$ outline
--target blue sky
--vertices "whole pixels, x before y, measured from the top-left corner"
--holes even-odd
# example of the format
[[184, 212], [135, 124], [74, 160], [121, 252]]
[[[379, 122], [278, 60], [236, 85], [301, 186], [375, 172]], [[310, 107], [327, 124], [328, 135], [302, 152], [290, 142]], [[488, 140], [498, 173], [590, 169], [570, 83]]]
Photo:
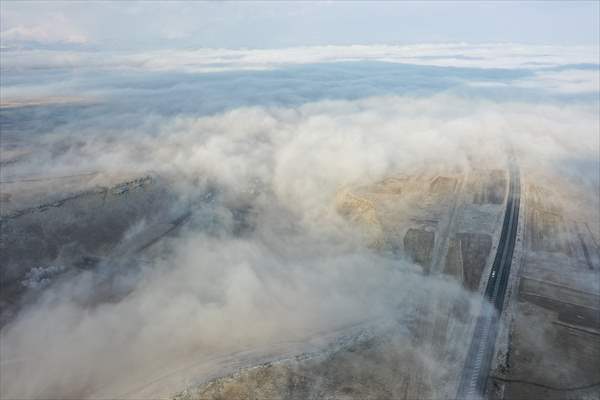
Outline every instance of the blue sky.
[[507, 2], [470, 1], [466, 2], [304, 2], [116, 2], [58, 2], [10, 1], [6, 0], [1, 3], [2, 46], [54, 46], [133, 50], [176, 47], [273, 48], [294, 46], [334, 44], [342, 45], [384, 43], [397, 44], [435, 42], [514, 42], [530, 44], [598, 44], [600, 40], [600, 1], [576, 2]]

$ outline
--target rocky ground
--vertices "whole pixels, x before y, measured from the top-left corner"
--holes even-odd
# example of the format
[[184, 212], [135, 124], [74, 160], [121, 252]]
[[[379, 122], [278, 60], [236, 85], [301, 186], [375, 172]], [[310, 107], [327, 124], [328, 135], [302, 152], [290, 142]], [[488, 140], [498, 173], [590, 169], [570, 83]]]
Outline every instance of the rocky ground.
[[[80, 270], [91, 269], [103, 261], [129, 253], [133, 254], [171, 230], [180, 217], [170, 209], [173, 198], [166, 183], [155, 177], [148, 175], [119, 179], [103, 177], [97, 173], [65, 178], [43, 177], [37, 178], [27, 177], [5, 178], [0, 187], [4, 197], [1, 204], [0, 229], [2, 239], [0, 243], [2, 280], [0, 303], [2, 312], [0, 321], [2, 325], [12, 317], [22, 305], [34, 299], [37, 293], [54, 281]], [[132, 226], [143, 222], [143, 231], [133, 232]]]

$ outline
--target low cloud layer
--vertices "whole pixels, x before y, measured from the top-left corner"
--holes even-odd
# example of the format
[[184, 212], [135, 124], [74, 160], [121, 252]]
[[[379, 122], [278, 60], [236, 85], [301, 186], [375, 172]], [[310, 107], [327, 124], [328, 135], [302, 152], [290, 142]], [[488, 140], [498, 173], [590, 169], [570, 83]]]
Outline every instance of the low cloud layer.
[[[181, 359], [206, 360], [250, 348], [267, 348], [277, 343], [299, 341], [322, 332], [378, 318], [413, 319], [419, 305], [446, 296], [470, 298], [456, 284], [425, 276], [410, 260], [374, 252], [335, 210], [335, 195], [341, 187], [376, 181], [389, 176], [460, 166], [506, 166], [507, 154], [514, 153], [524, 171], [544, 171], [571, 179], [574, 185], [595, 190], [599, 185], [596, 166], [599, 158], [598, 134], [597, 68], [524, 72], [520, 69], [533, 62], [545, 62], [545, 66], [594, 62], [586, 49], [535, 48], [500, 45], [473, 47], [457, 45], [447, 46], [314, 48], [274, 51], [214, 50], [118, 55], [104, 63], [99, 57], [83, 54], [41, 62], [44, 52], [3, 59], [2, 70], [13, 71], [1, 84], [12, 94], [25, 87], [32, 97], [43, 97], [63, 85], [99, 99], [97, 103], [3, 108], [2, 116], [14, 143], [34, 146], [34, 155], [4, 167], [3, 176], [64, 175], [95, 171], [112, 176], [153, 174], [169, 181], [178, 199], [173, 208], [202, 203], [189, 224], [176, 236], [159, 244], [151, 260], [112, 259], [95, 269], [57, 280], [2, 330], [2, 397], [93, 397], [110, 387], [114, 396], [181, 367]], [[295, 72], [287, 75], [285, 65], [345, 60], [371, 60], [478, 67], [520, 67], [502, 72], [482, 69], [476, 78], [462, 70], [413, 66], [395, 71], [390, 65], [339, 64], [346, 81], [316, 91], [323, 66], [307, 66], [302, 80], [314, 84], [305, 98], [293, 89]], [[276, 65], [283, 79], [271, 74], [266, 86], [255, 85], [265, 76], [200, 74], [145, 75], [138, 82], [130, 78], [142, 70], [184, 70], [271, 68]], [[235, 211], [252, 210], [247, 222], [253, 228], [242, 235], [234, 231]], [[108, 301], [93, 301], [97, 288], [108, 281], [115, 297]], [[99, 69], [98, 78], [72, 76], [63, 67]], [[498, 95], [494, 89], [467, 91], [483, 83], [508, 85], [511, 91]], [[552, 91], [570, 95], [592, 93], [592, 97], [556, 97], [544, 102], [532, 102]], [[51, 68], [32, 83], [23, 83], [31, 67]], [[252, 89], [266, 87], [263, 100], [251, 96]], [[384, 92], [385, 82], [395, 82], [392, 92]], [[221, 106], [213, 110], [209, 105], [219, 101]], [[170, 102], [172, 110], [159, 111]], [[63, 78], [53, 83], [52, 73]], [[383, 84], [375, 83], [374, 70]], [[228, 90], [237, 85], [240, 94]]]
[[[232, 188], [240, 188], [249, 183], [258, 181], [280, 193], [286, 193], [285, 185], [333, 190], [338, 185], [364, 179], [375, 180], [395, 171], [421, 168], [431, 163], [460, 165], [473, 156], [502, 162], [505, 149], [510, 148], [523, 157], [523, 163], [554, 170], [553, 163], [575, 157], [585, 160], [594, 160], [598, 157], [597, 138], [598, 118], [596, 104], [532, 104], [520, 102], [497, 102], [442, 94], [423, 97], [383, 96], [351, 101], [321, 101], [292, 108], [280, 107], [245, 107], [210, 116], [184, 116], [167, 117], [149, 115], [142, 125], [133, 127], [113, 126], [110, 120], [102, 127], [102, 119], [92, 115], [89, 121], [71, 121], [58, 127], [52, 133], [41, 136], [44, 145], [28, 164], [14, 166], [16, 172], [54, 171], [58, 175], [80, 170], [123, 171], [155, 171], [166, 174], [179, 174], [188, 178], [201, 175]], [[60, 155], [56, 155], [56, 146], [67, 146]], [[320, 195], [311, 192], [311, 199]]]
[[145, 71], [215, 72], [237, 70], [264, 70], [293, 65], [356, 61], [374, 61], [420, 65], [474, 68], [522, 68], [531, 69], [572, 64], [597, 64], [599, 55], [597, 46], [565, 46], [502, 44], [483, 44], [450, 43], [444, 44], [327, 46], [297, 47], [278, 49], [232, 49], [204, 48], [185, 50], [166, 50], [139, 52], [110, 52], [43, 50], [6, 50], [7, 57], [3, 61], [2, 70], [62, 68], [123, 68]]

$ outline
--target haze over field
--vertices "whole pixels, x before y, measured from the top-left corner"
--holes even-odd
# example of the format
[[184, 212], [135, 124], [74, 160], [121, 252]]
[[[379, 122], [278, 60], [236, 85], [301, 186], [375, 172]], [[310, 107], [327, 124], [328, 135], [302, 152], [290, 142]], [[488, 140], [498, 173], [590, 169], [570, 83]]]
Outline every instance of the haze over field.
[[[597, 248], [600, 235], [600, 67], [598, 3], [553, 4], [492, 4], [501, 9], [489, 30], [474, 22], [469, 32], [457, 27], [469, 12], [491, 21], [491, 4], [459, 3], [454, 14], [458, 22], [420, 31], [412, 24], [396, 29], [415, 15], [430, 15], [432, 22], [448, 11], [445, 3], [416, 4], [226, 3], [25, 3], [1, 2], [0, 203], [2, 207], [2, 287], [0, 345], [0, 394], [2, 398], [112, 398], [169, 396], [245, 367], [317, 351], [338, 339], [330, 334], [364, 326], [375, 337], [391, 325], [403, 335], [394, 338], [391, 353], [411, 350], [436, 383], [457, 366], [451, 357], [440, 357], [428, 343], [416, 344], [415, 325], [427, 307], [432, 319], [451, 315], [431, 305], [455, 302], [478, 304], [479, 294], [446, 275], [425, 272], [405, 240], [401, 247], [373, 245], [371, 229], [357, 229], [357, 216], [352, 222], [340, 209], [340, 194], [392, 178], [413, 179], [427, 187], [436, 176], [475, 176], [478, 170], [503, 170], [513, 157], [530, 181], [553, 187], [559, 204], [588, 225]], [[394, 209], [395, 214], [442, 221], [446, 198], [432, 196], [417, 206], [409, 201]], [[491, 215], [488, 236], [496, 238], [502, 215], [493, 203], [482, 206], [481, 216]], [[533, 18], [527, 24], [518, 18], [518, 33], [505, 33], [495, 25], [521, 12]], [[372, 33], [349, 22], [364, 21], [364, 10], [383, 16], [381, 26]], [[468, 316], [447, 323], [459, 333], [478, 311], [466, 306]], [[457, 354], [467, 351], [467, 340], [457, 339], [445, 345]], [[287, 21], [312, 20], [321, 37], [299, 22], [286, 27]], [[144, 393], [145, 387], [174, 376], [178, 379]], [[336, 15], [345, 15], [349, 21], [328, 25]], [[259, 25], [265, 34], [244, 34]], [[128, 24], [141, 20], [138, 34]]]

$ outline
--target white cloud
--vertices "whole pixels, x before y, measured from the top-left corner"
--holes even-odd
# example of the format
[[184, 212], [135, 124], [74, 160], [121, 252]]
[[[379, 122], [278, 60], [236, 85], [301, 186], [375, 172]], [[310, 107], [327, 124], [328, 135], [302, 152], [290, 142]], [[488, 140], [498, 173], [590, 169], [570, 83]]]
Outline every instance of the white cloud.
[[397, 46], [393, 45], [368, 45], [298, 47], [278, 49], [218, 49], [204, 48], [192, 50], [164, 50], [144, 52], [114, 53], [51, 51], [16, 51], [5, 54], [2, 65], [2, 69], [27, 68], [58, 68], [62, 67], [79, 68], [129, 68], [156, 71], [172, 71], [205, 72], [233, 70], [249, 70], [272, 69], [288, 65], [350, 61], [376, 61], [436, 66], [484, 68], [519, 68], [532, 69], [572, 64], [597, 63], [599, 52], [597, 46], [541, 46], [510, 44], [471, 45], [464, 43], [452, 44], [428, 44]]
[[525, 80], [517, 80], [512, 85], [526, 88], [543, 89], [566, 94], [589, 93], [595, 93], [600, 92], [600, 65], [598, 68], [593, 70], [579, 70], [545, 71], [538, 72], [533, 78]]

